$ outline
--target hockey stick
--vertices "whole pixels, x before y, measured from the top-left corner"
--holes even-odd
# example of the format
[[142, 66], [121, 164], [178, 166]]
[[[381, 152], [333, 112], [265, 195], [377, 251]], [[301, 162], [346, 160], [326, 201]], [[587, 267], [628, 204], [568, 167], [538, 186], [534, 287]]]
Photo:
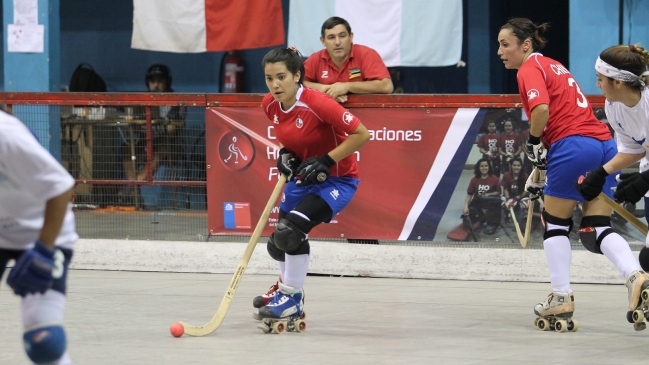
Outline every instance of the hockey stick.
[[631, 213], [624, 208], [609, 197], [603, 193], [598, 194], [598, 199], [603, 202], [607, 205], [626, 220], [637, 229], [644, 235], [646, 236], [648, 232], [648, 226], [641, 221]]
[[226, 292], [215, 315], [207, 324], [200, 326], [193, 326], [183, 322], [178, 322], [184, 328], [184, 334], [198, 337], [210, 334], [217, 330], [226, 315], [250, 259], [264, 228], [267, 223], [271, 210], [275, 204], [286, 182], [286, 176], [281, 174], [279, 179], [267, 203], [251, 237], [245, 251], [233, 276]]
[[[526, 248], [529, 242], [531, 234], [531, 227], [535, 200], [530, 200], [528, 207], [528, 213], [525, 228], [525, 236], [521, 232], [520, 227], [514, 215], [513, 206], [510, 210], [513, 218], [519, 241], [522, 247]], [[534, 183], [538, 182], [539, 176], [539, 170], [535, 167], [532, 173], [532, 180]]]

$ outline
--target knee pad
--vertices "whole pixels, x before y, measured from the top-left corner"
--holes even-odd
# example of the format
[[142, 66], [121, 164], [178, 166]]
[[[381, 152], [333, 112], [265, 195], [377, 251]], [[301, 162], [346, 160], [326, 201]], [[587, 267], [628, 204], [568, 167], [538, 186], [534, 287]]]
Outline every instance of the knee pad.
[[285, 260], [285, 252], [277, 247], [274, 240], [274, 232], [269, 238], [268, 242], [267, 243], [267, 248], [268, 252], [271, 257], [272, 258], [277, 261], [284, 262]]
[[[569, 237], [570, 230], [572, 230], [573, 222], [571, 218], [567, 218], [565, 219], [556, 217], [551, 215], [544, 210], [542, 214], [542, 217], [544, 225], [544, 240], [557, 236], [564, 236]], [[567, 229], [561, 229], [555, 226], [565, 227]]]
[[[582, 244], [588, 251], [599, 254], [602, 254], [600, 247], [602, 240], [607, 236], [615, 232], [611, 227], [610, 217], [606, 216], [584, 216], [582, 219], [579, 231], [580, 239]], [[598, 234], [596, 228], [597, 227], [607, 227]]]
[[639, 262], [641, 266], [645, 272], [649, 272], [649, 247], [643, 247], [640, 252], [639, 255]]
[[278, 224], [274, 233], [274, 239], [276, 247], [285, 252], [293, 252], [295, 251], [308, 240], [308, 235], [304, 232], [308, 232], [311, 230], [312, 226], [311, 222], [306, 218], [292, 212], [281, 219]]
[[66, 337], [63, 328], [59, 325], [49, 325], [47, 326], [39, 327], [25, 332], [23, 336], [24, 346], [28, 356], [35, 364], [53, 362], [62, 357], [66, 349]]

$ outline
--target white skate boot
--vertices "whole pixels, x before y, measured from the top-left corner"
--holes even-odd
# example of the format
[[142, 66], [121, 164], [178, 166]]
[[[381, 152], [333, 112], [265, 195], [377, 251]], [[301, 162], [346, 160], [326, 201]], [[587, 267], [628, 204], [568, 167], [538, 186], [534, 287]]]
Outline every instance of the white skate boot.
[[540, 331], [545, 331], [549, 329], [553, 329], [557, 332], [564, 332], [569, 331], [574, 332], [578, 330], [578, 322], [572, 319], [574, 308], [574, 297], [572, 293], [552, 292], [545, 301], [538, 304], [534, 307], [534, 313], [539, 317], [534, 320], [535, 325]]
[[637, 332], [646, 328], [645, 318], [649, 321], [649, 275], [643, 271], [634, 271], [627, 280], [625, 284], [628, 290], [629, 309], [627, 313], [627, 319], [629, 322], [634, 324], [634, 328]]

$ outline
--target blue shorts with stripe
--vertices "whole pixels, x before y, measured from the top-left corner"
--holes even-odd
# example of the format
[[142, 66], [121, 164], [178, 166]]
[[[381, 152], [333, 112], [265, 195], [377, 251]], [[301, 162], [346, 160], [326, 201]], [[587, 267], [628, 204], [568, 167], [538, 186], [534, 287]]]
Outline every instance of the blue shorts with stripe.
[[289, 212], [296, 207], [301, 200], [308, 194], [314, 194], [325, 200], [332, 210], [332, 218], [334, 217], [347, 206], [354, 196], [359, 184], [360, 179], [347, 177], [331, 177], [321, 184], [317, 185], [311, 185], [303, 187], [297, 187], [294, 181], [287, 183], [283, 193], [279, 208], [285, 212]]
[[[611, 160], [617, 153], [617, 147], [614, 140], [601, 141], [590, 137], [578, 136], [568, 136], [552, 144], [548, 153], [548, 159], [546, 179], [545, 195], [582, 202], [583, 198], [577, 190], [575, 184], [580, 176], [584, 175]], [[614, 172], [608, 176], [602, 192], [611, 197], [613, 193], [612, 189], [618, 185], [614, 178], [619, 172]]]

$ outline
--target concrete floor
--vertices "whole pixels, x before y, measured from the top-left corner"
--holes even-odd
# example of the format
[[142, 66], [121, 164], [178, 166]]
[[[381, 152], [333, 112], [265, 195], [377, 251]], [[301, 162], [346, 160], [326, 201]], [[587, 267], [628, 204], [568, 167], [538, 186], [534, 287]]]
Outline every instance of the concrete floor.
[[[257, 322], [252, 319], [252, 298], [261, 293], [276, 279], [272, 276], [252, 275], [244, 276], [225, 320], [214, 334], [200, 338], [187, 337], [173, 338], [169, 333], [169, 325], [180, 320], [196, 325], [206, 323], [214, 315], [232, 275], [91, 271], [72, 270], [70, 274], [66, 324], [70, 353], [75, 364], [302, 364], [535, 364], [553, 362], [576, 364], [646, 364], [649, 331], [635, 332], [625, 318], [627, 303], [625, 286], [619, 285], [574, 285], [577, 309], [574, 318], [580, 322], [580, 330], [574, 333], [541, 332], [533, 326], [532, 305], [544, 299], [550, 290], [548, 283], [532, 283], [362, 278], [312, 276], [307, 278], [306, 293], [307, 331], [303, 333], [265, 334], [256, 328]], [[0, 364], [28, 364], [21, 342], [19, 300], [3, 282], [0, 286]]]

